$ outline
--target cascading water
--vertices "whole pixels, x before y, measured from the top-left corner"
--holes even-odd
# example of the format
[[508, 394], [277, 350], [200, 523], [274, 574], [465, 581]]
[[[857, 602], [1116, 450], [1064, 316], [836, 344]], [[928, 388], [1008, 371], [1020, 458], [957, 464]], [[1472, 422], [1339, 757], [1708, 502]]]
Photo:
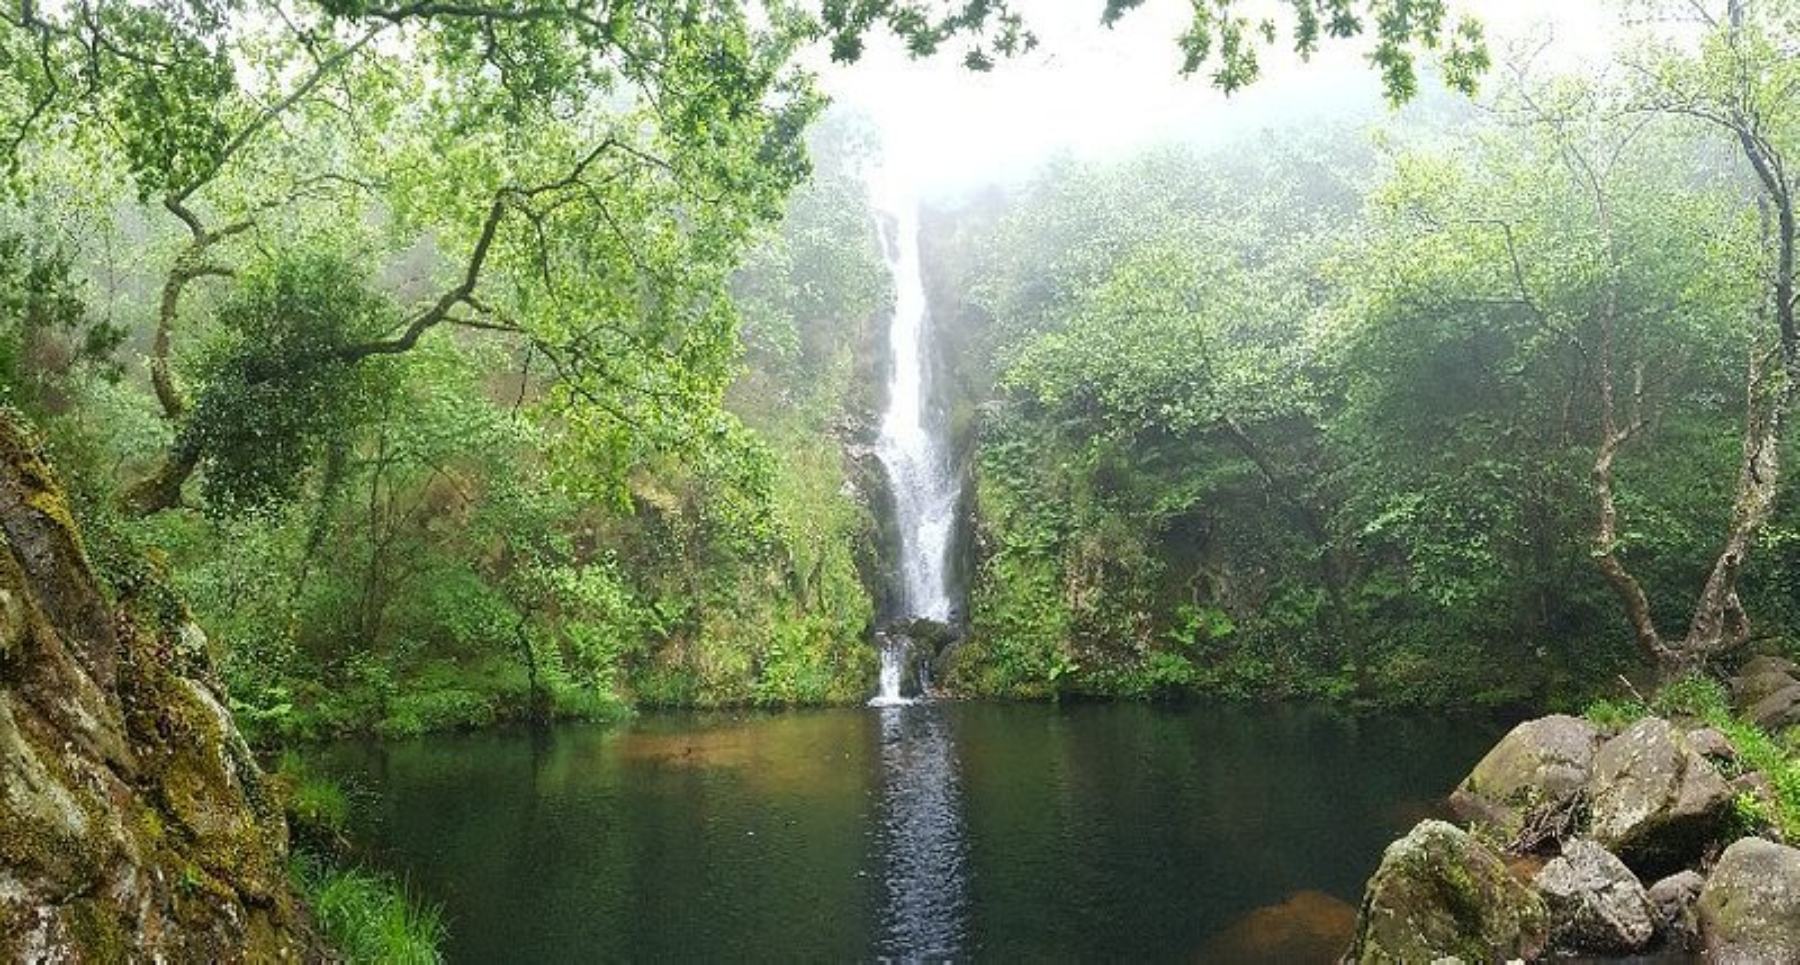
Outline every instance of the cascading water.
[[[959, 775], [951, 726], [942, 706], [912, 706], [903, 692], [910, 663], [918, 692], [927, 692], [926, 660], [915, 654], [907, 632], [892, 628], [876, 635], [881, 657], [879, 692], [869, 703], [880, 707], [883, 784], [880, 807], [884, 902], [877, 957], [888, 960], [954, 959], [963, 942], [968, 899]], [[948, 624], [953, 613], [948, 567], [959, 485], [945, 441], [945, 425], [930, 406], [929, 319], [920, 262], [917, 202], [897, 181], [886, 178], [878, 183], [874, 201], [882, 215], [882, 240], [896, 295], [889, 333], [891, 368], [877, 451], [892, 490], [899, 540], [898, 623], [925, 619]]]
[[[896, 293], [889, 333], [891, 367], [877, 450], [893, 495], [900, 542], [900, 616], [948, 623], [953, 612], [947, 572], [959, 487], [946, 446], [944, 427], [929, 407], [929, 357], [925, 347], [930, 328], [920, 260], [917, 201], [902, 187], [891, 180], [877, 184], [875, 201], [882, 216], [882, 242]], [[897, 632], [879, 638], [881, 661], [880, 690], [873, 703], [900, 703], [905, 666], [910, 657], [910, 640]]]

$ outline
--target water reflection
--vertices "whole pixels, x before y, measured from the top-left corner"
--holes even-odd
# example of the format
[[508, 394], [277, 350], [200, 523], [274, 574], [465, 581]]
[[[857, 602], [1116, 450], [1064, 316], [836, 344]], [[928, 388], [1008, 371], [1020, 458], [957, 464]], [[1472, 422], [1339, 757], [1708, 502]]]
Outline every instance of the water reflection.
[[1347, 913], [1384, 848], [1473, 766], [1505, 724], [1426, 718], [1341, 718], [1315, 712], [1117, 704], [1038, 705], [924, 702], [908, 706], [778, 714], [647, 714], [619, 727], [489, 732], [383, 744], [344, 744], [321, 753], [318, 764], [360, 788], [354, 835], [364, 858], [403, 874], [418, 892], [446, 908], [450, 961], [486, 963], [657, 961], [855, 962], [873, 958], [988, 962], [1088, 960], [1327, 963], [1346, 945]]
[[883, 873], [883, 902], [876, 951], [878, 957], [911, 961], [948, 959], [957, 955], [963, 946], [967, 900], [966, 845], [957, 762], [949, 723], [941, 706], [927, 704], [879, 707], [882, 787], [876, 864]]

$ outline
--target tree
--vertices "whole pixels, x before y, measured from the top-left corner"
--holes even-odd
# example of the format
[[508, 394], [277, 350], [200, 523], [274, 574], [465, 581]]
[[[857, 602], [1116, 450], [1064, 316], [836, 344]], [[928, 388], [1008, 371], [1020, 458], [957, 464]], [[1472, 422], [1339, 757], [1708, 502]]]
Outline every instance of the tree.
[[[1755, 203], [1763, 225], [1759, 272], [1766, 288], [1759, 311], [1765, 326], [1772, 324], [1773, 349], [1753, 348], [1747, 378], [1745, 424], [1731, 519], [1723, 545], [1707, 577], [1683, 641], [1666, 642], [1645, 614], [1631, 576], [1616, 566], [1608, 570], [1625, 601], [1640, 640], [1672, 673], [1740, 648], [1750, 638], [1750, 623], [1738, 595], [1739, 580], [1754, 539], [1771, 517], [1779, 487], [1783, 427], [1800, 387], [1800, 326], [1796, 322], [1796, 244], [1800, 244], [1795, 175], [1789, 170], [1800, 128], [1800, 109], [1792, 95], [1800, 76], [1800, 40], [1793, 31], [1797, 9], [1792, 3], [1725, 0], [1724, 5], [1695, 3], [1679, 8], [1700, 27], [1698, 54], [1687, 54], [1672, 46], [1653, 47], [1647, 56], [1630, 61], [1639, 80], [1638, 109], [1699, 121], [1729, 136], [1753, 176]], [[1629, 424], [1614, 431], [1622, 442], [1631, 433]]]

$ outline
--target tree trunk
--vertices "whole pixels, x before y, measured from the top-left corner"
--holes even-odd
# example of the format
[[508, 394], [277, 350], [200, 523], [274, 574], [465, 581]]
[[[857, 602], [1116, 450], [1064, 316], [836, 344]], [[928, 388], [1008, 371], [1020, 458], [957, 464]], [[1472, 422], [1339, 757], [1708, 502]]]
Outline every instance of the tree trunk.
[[123, 499], [126, 510], [138, 516], [147, 516], [180, 505], [182, 488], [198, 467], [201, 455], [201, 447], [192, 432], [184, 429], [156, 472], [127, 489]]

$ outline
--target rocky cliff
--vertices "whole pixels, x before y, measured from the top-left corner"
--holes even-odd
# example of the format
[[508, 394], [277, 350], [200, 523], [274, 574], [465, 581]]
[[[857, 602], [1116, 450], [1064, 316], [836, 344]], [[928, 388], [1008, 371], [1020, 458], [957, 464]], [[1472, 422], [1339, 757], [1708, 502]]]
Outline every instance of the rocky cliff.
[[64, 498], [28, 429], [0, 410], [0, 959], [11, 961], [272, 961], [320, 957], [285, 875], [287, 834], [277, 796], [249, 755], [210, 670], [204, 637], [176, 600], [147, 575], [119, 577], [111, 591], [101, 588]]

